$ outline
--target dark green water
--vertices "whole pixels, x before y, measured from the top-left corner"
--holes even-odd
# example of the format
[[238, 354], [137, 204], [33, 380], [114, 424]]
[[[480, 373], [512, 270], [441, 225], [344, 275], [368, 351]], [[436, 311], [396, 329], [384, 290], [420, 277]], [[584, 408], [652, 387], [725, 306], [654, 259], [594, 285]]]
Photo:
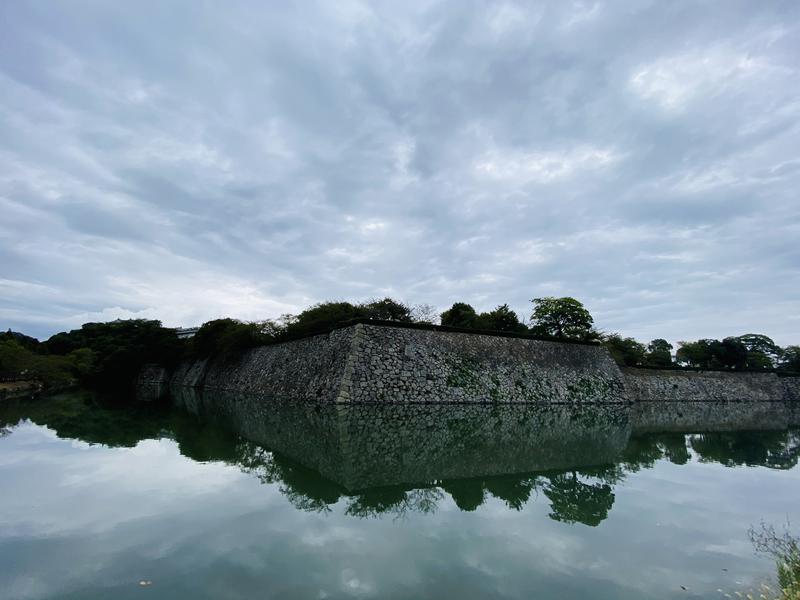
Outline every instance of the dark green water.
[[[530, 414], [462, 417], [443, 439], [427, 412], [418, 426], [406, 423], [387, 434], [384, 413], [362, 423], [362, 435], [341, 427], [330, 433], [330, 414], [311, 412], [314, 427], [294, 428], [298, 418], [213, 419], [173, 408], [112, 409], [77, 394], [0, 407], [0, 598], [693, 598], [721, 598], [774, 580], [773, 561], [755, 554], [746, 533], [759, 522], [800, 524], [800, 431], [778, 427], [772, 431], [636, 433], [625, 419], [564, 415], [551, 416], [545, 431], [532, 436]], [[472, 433], [489, 421], [497, 432], [498, 445]], [[560, 428], [571, 422], [584, 427], [580, 436], [566, 437]]]

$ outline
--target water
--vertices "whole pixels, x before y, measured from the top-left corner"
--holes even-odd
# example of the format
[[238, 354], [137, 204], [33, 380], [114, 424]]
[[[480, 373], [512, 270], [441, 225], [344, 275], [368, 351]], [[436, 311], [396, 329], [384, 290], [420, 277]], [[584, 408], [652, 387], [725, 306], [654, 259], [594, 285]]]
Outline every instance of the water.
[[[250, 398], [183, 399], [189, 410], [170, 408], [111, 409], [77, 393], [29, 403], [8, 403], [0, 409], [0, 598], [679, 598], [721, 598], [775, 579], [772, 559], [754, 554], [747, 530], [761, 522], [800, 524], [800, 432], [786, 427], [785, 416], [776, 415], [773, 429], [765, 412], [743, 423], [760, 431], [654, 432], [622, 411], [543, 411], [533, 408], [487, 407], [441, 412], [448, 407], [420, 409], [397, 425], [395, 409], [377, 407], [349, 413], [317, 408], [271, 411]], [[705, 408], [706, 429], [731, 429], [730, 419], [717, 419]]]

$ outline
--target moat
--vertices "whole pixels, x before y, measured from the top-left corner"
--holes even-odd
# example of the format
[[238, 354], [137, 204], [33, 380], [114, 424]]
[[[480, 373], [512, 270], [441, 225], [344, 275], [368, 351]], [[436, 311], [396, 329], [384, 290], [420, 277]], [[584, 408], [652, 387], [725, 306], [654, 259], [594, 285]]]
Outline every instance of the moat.
[[775, 563], [753, 551], [747, 529], [760, 523], [800, 523], [800, 434], [783, 409], [724, 418], [725, 406], [692, 415], [665, 404], [659, 417], [564, 407], [542, 411], [530, 406], [471, 406], [444, 419], [428, 413], [445, 407], [418, 407], [398, 419], [384, 413], [393, 407], [371, 406], [343, 416], [341, 407], [295, 407], [255, 413], [244, 396], [177, 398], [177, 406], [144, 405], [113, 409], [81, 392], [27, 402], [9, 402], [0, 407], [0, 482], [0, 598], [222, 598], [227, 597], [360, 598], [530, 598], [645, 598], [718, 598], [774, 581]]

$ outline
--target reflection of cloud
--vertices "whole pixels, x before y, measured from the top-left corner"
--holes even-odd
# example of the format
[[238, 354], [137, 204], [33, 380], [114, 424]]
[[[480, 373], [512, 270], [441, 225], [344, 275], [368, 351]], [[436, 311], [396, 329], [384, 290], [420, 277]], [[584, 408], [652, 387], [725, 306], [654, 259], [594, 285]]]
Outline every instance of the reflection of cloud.
[[[780, 521], [800, 489], [793, 471], [735, 468], [699, 462], [696, 453], [686, 465], [654, 459], [651, 447], [641, 447], [645, 468], [628, 473], [623, 484], [615, 485], [615, 507], [599, 528], [572, 525], [547, 518], [552, 509], [546, 494], [534, 495], [518, 510], [510, 509], [506, 500], [490, 495], [473, 512], [460, 511], [448, 496], [439, 496], [437, 511], [407, 512], [402, 520], [389, 513], [362, 520], [347, 516], [347, 500], [337, 502], [329, 513], [299, 511], [282, 498], [281, 480], [266, 484], [219, 462], [197, 463], [180, 455], [178, 443], [168, 439], [146, 440], [127, 450], [60, 440], [51, 431], [25, 423], [0, 440], [0, 479], [16, 493], [0, 495], [0, 554], [14, 557], [14, 569], [0, 571], [0, 589], [13, 598], [43, 598], [58, 594], [88, 595], [96, 589], [137, 590], [138, 581], [146, 577], [163, 596], [191, 595], [198, 598], [257, 597], [267, 589], [290, 590], [299, 597], [358, 596], [381, 597], [528, 597], [533, 588], [557, 597], [567, 591], [581, 597], [642, 598], [684, 585], [698, 595], [711, 595], [729, 579], [722, 566], [748, 581], [773, 569], [770, 561], [755, 561], [745, 536], [747, 524], [762, 519]], [[741, 448], [729, 432], [704, 449], [706, 456], [721, 459]], [[782, 455], [775, 442], [798, 444], [787, 433], [766, 432], [758, 438]], [[683, 436], [661, 438], [662, 452], [684, 442]], [[588, 484], [603, 474], [576, 476]], [[549, 471], [542, 482], [559, 476]]]

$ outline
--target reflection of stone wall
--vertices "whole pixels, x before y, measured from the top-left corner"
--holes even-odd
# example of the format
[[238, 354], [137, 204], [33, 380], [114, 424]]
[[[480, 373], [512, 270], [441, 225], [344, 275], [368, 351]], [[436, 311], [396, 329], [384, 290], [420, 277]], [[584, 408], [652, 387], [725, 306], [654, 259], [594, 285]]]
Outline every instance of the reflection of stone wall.
[[176, 394], [176, 402], [193, 412], [220, 419], [245, 438], [285, 454], [352, 490], [401, 483], [426, 482], [446, 478], [454, 479], [556, 469], [567, 469], [613, 463], [627, 442], [630, 431], [626, 406], [618, 404], [598, 406], [545, 406], [534, 404], [468, 404], [452, 405], [430, 404], [328, 404], [270, 403], [257, 396], [210, 391], [200, 392], [185, 388]]
[[779, 430], [798, 425], [795, 403], [783, 402], [739, 402], [717, 401], [682, 401], [646, 402], [635, 403], [631, 408], [631, 423], [635, 433], [694, 432], [739, 431], [748, 430]]
[[786, 388], [775, 373], [742, 373], [711, 371], [688, 371], [624, 368], [625, 386], [629, 400], [636, 402], [650, 402], [739, 401], [771, 402], [785, 399]]
[[520, 338], [360, 324], [326, 334], [286, 343], [261, 347], [248, 352], [240, 359], [228, 362], [217, 360], [209, 364], [205, 360], [182, 365], [172, 377], [172, 384], [263, 393], [282, 401], [417, 403], [463, 402], [470, 403], [604, 403], [625, 401], [621, 373], [605, 349], [594, 345], [559, 343]]

